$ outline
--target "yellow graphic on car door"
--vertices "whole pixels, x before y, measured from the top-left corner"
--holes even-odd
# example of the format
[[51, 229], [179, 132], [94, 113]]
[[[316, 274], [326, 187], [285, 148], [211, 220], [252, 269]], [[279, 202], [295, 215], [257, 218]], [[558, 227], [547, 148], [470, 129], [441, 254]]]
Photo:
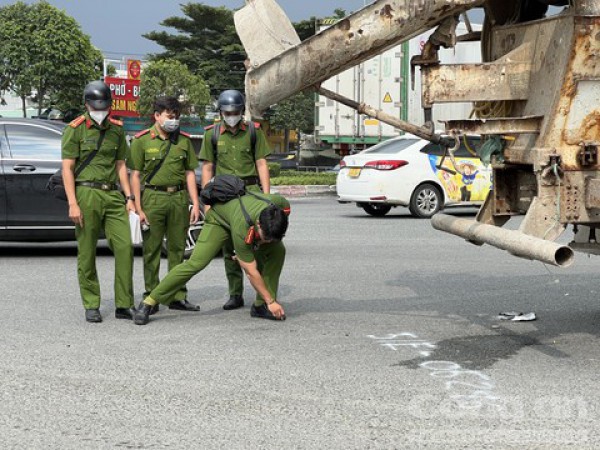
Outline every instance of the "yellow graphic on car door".
[[456, 159], [456, 168], [448, 158], [443, 159], [441, 156], [429, 155], [430, 163], [433, 170], [445, 190], [449, 200], [455, 202], [480, 202], [484, 201], [491, 187], [491, 176], [492, 172], [491, 167], [484, 167], [479, 158], [460, 158]]

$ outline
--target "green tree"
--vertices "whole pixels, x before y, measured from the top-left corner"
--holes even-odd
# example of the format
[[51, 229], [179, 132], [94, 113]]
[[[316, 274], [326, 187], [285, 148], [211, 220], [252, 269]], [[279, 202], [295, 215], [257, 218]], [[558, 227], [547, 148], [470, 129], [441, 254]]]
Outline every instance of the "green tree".
[[[181, 7], [185, 17], [170, 17], [161, 22], [162, 26], [175, 29], [177, 33], [173, 34], [165, 31], [153, 31], [143, 36], [161, 45], [166, 51], [152, 56], [153, 61], [168, 59], [176, 60], [186, 65], [192, 73], [199, 75], [208, 83], [213, 97], [225, 89], [233, 89], [244, 90], [245, 69], [243, 65], [246, 55], [235, 30], [233, 15], [234, 11], [224, 7], [213, 7], [198, 3], [189, 3]], [[275, 128], [285, 131], [287, 149], [289, 145], [289, 130], [296, 130], [304, 132], [312, 132], [314, 128], [314, 93], [309, 92], [299, 94], [278, 104], [271, 115], [271, 121]], [[313, 17], [293, 24], [302, 41], [315, 35], [317, 19]], [[346, 10], [336, 9], [332, 17], [340, 19], [346, 16]]]
[[170, 17], [161, 22], [162, 26], [175, 29], [178, 34], [171, 34], [164, 31], [153, 31], [142, 36], [157, 43], [167, 49], [163, 53], [152, 55], [152, 60], [174, 59], [179, 61], [187, 66], [191, 72], [202, 77], [209, 85], [214, 95], [225, 89], [244, 89], [244, 67], [245, 53], [242, 45], [235, 31], [233, 16], [233, 11], [225, 7], [212, 7], [198, 3], [190, 3], [181, 5], [182, 11], [186, 17]]
[[[246, 54], [235, 30], [233, 17], [234, 11], [224, 7], [213, 7], [198, 3], [191, 2], [181, 6], [184, 17], [170, 17], [161, 22], [162, 26], [175, 29], [177, 33], [173, 34], [165, 31], [155, 31], [142, 35], [146, 38], [155, 42], [165, 48], [165, 52], [153, 55], [152, 60], [174, 59], [183, 63], [194, 73], [205, 79], [210, 86], [212, 95], [217, 96], [223, 89], [233, 89], [244, 90], [244, 81], [245, 73], [244, 62]], [[316, 17], [310, 19], [293, 24], [302, 40], [315, 34]], [[345, 10], [336, 9], [333, 16], [339, 18], [346, 16]]]
[[115, 66], [111, 64], [108, 64], [106, 68], [106, 75], [109, 77], [115, 77], [117, 74], [117, 70]]
[[305, 133], [312, 133], [314, 130], [314, 122], [315, 94], [311, 91], [303, 91], [277, 104], [273, 109], [269, 117], [270, 124], [275, 129], [284, 131], [285, 135], [285, 142], [284, 146], [287, 152], [289, 149], [289, 131], [294, 130]]
[[[302, 42], [316, 34], [318, 25], [319, 19], [314, 16], [310, 17], [312, 18], [297, 22], [293, 24], [299, 37]], [[339, 19], [343, 18], [347, 15], [346, 10], [337, 8], [339, 9], [335, 9], [333, 15], [327, 18], [335, 19]]]
[[33, 95], [38, 104], [38, 113], [51, 104], [62, 109], [81, 105], [82, 92], [86, 83], [100, 77], [101, 53], [93, 47], [88, 36], [83, 33], [79, 25], [73, 18], [43, 0], [28, 6], [22, 1], [0, 8], [0, 84], [2, 88], [12, 90], [22, 99], [24, 116], [26, 98]]
[[32, 93], [32, 79], [28, 71], [30, 60], [28, 53], [23, 51], [23, 47], [31, 48], [31, 44], [25, 42], [30, 41], [31, 24], [29, 22], [31, 8], [21, 1], [13, 5], [0, 8], [0, 92], [11, 90], [21, 98], [24, 117], [26, 116], [26, 98]]
[[303, 41], [316, 34], [317, 27], [318, 23], [318, 19], [313, 15], [311, 18], [297, 22], [293, 24], [296, 31], [301, 41]]
[[341, 19], [347, 16], [348, 14], [346, 10], [345, 9], [337, 8], [334, 11], [333, 15], [330, 17], [337, 19]]
[[186, 65], [176, 60], [158, 60], [152, 62], [142, 70], [140, 89], [140, 98], [138, 102], [138, 111], [143, 115], [150, 115], [153, 111], [153, 104], [156, 97], [161, 96], [174, 96], [182, 100], [184, 115], [193, 113], [203, 116], [205, 107], [210, 101], [210, 94], [205, 80], [199, 76], [192, 74]]

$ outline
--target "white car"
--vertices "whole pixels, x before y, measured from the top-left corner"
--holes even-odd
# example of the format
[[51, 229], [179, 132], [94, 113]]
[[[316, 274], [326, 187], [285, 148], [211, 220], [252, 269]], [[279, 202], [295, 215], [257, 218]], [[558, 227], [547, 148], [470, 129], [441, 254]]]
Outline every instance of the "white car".
[[460, 148], [455, 151], [455, 164], [446, 156], [442, 146], [411, 135], [407, 135], [388, 140], [361, 152], [343, 158], [337, 178], [337, 192], [340, 204], [354, 202], [372, 216], [385, 216], [393, 207], [402, 206], [408, 207], [412, 215], [427, 219], [446, 206], [471, 206], [480, 205], [485, 199], [491, 187], [491, 167], [484, 167], [474, 150], [480, 145], [480, 137], [462, 137]]

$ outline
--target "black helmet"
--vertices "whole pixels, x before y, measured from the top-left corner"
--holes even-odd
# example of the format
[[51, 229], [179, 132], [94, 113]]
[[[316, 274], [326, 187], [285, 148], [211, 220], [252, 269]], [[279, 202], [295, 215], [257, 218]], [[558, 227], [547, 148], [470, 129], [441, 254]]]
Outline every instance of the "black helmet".
[[234, 111], [243, 111], [245, 108], [245, 101], [244, 97], [242, 93], [236, 90], [227, 90], [222, 92], [219, 96], [218, 101], [218, 109], [221, 111], [231, 112]]
[[92, 81], [84, 88], [84, 103], [90, 105], [95, 110], [106, 110], [110, 108], [112, 98], [110, 89], [103, 81]]

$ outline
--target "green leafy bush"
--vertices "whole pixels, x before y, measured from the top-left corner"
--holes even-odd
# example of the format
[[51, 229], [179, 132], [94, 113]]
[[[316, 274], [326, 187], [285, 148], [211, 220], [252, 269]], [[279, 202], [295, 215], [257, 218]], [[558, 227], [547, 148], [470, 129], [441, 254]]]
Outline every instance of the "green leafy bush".
[[268, 162], [269, 174], [271, 179], [275, 178], [280, 176], [281, 168], [281, 164], [276, 162]]
[[280, 176], [271, 178], [271, 185], [277, 186], [282, 185], [334, 185], [336, 182], [336, 173], [325, 173], [323, 172], [319, 173], [289, 170], [285, 170], [280, 172]]

